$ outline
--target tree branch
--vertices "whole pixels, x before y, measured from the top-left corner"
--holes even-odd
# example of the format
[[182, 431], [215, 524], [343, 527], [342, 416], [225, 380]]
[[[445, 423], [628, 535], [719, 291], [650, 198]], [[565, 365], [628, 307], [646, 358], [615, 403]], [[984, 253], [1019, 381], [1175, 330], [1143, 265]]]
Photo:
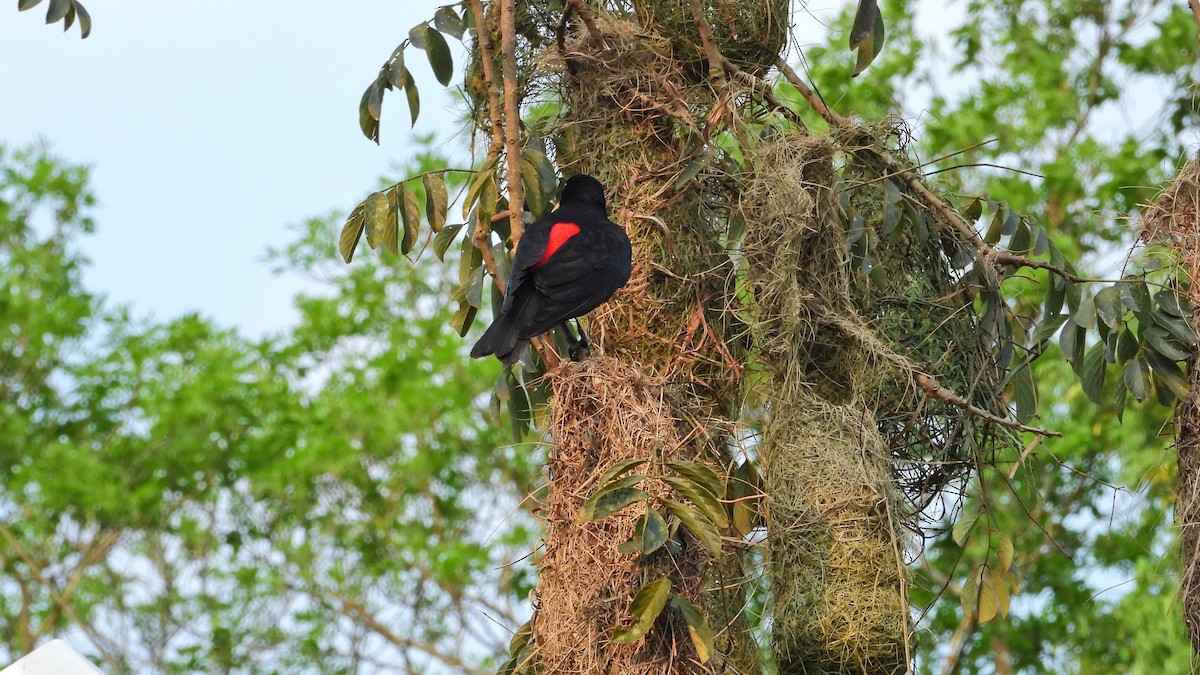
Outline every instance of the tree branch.
[[504, 126], [510, 224], [510, 236], [515, 250], [524, 229], [523, 212], [524, 193], [520, 165], [520, 139], [521, 123], [518, 98], [518, 83], [516, 71], [515, 44], [515, 0], [500, 0], [501, 51], [504, 103]]

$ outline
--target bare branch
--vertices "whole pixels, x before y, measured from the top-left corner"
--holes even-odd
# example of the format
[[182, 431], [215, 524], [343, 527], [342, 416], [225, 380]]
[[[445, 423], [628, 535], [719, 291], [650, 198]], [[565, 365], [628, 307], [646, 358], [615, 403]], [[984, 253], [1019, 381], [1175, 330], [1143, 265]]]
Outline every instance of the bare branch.
[[504, 99], [504, 128], [510, 222], [510, 235], [514, 248], [518, 244], [524, 229], [523, 214], [524, 192], [520, 167], [520, 142], [521, 123], [518, 98], [518, 83], [516, 71], [515, 47], [516, 43], [515, 26], [515, 0], [501, 0], [500, 5], [501, 55]]

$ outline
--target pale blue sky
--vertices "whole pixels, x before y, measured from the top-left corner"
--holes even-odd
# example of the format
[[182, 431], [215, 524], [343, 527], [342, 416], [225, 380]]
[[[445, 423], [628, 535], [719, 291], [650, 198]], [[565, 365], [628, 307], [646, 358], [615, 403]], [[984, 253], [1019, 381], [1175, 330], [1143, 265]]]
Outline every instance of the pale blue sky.
[[[13, 3], [0, 9], [0, 142], [18, 146], [44, 137], [63, 159], [93, 165], [93, 187], [99, 198], [97, 233], [81, 243], [93, 263], [86, 275], [87, 285], [117, 303], [131, 303], [136, 314], [166, 319], [194, 310], [255, 335], [286, 328], [296, 317], [290, 300], [305, 282], [293, 276], [273, 276], [261, 259], [266, 248], [291, 241], [287, 226], [311, 216], [353, 207], [406, 152], [411, 135], [406, 105], [394, 95], [385, 100], [380, 147], [368, 142], [357, 128], [357, 103], [377, 69], [412, 26], [431, 17], [439, 3], [432, 0], [358, 0], [348, 3], [295, 0], [284, 2], [85, 0], [95, 23], [91, 37], [81, 41], [76, 26], [64, 35], [60, 25], [44, 26], [45, 4], [20, 14]], [[410, 53], [406, 62], [420, 83], [423, 112], [415, 131], [451, 139], [461, 115], [418, 53]], [[801, 45], [819, 40], [825, 23], [850, 0], [826, 0], [795, 10], [793, 39]], [[935, 25], [945, 22], [944, 11], [933, 17]]]
[[[17, 147], [44, 136], [63, 159], [93, 165], [93, 187], [99, 197], [96, 234], [81, 243], [93, 263], [85, 278], [89, 286], [119, 303], [132, 302], [136, 312], [165, 319], [193, 309], [254, 334], [286, 327], [295, 318], [290, 299], [304, 282], [292, 276], [273, 277], [261, 260], [266, 247], [290, 241], [287, 224], [354, 205], [405, 152], [410, 135], [408, 113], [402, 98], [385, 101], [380, 147], [364, 139], [357, 126], [357, 103], [378, 68], [413, 25], [431, 16], [438, 3], [428, 0], [361, 0], [351, 3], [292, 0], [288, 2], [167, 2], [87, 0], [95, 24], [90, 38], [81, 41], [77, 27], [64, 34], [60, 25], [44, 26], [45, 4], [19, 14], [13, 2], [0, 8], [0, 88], [0, 142]], [[424, 112], [416, 130], [449, 136], [459, 115], [423, 60], [411, 55], [407, 62], [420, 84]]]

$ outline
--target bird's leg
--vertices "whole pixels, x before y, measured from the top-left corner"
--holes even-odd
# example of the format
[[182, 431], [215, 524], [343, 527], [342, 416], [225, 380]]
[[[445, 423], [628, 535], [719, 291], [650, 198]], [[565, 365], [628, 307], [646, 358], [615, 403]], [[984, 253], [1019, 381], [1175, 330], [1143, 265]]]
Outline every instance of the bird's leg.
[[570, 344], [568, 352], [572, 361], [579, 361], [590, 356], [590, 343], [587, 337], [577, 319], [576, 320], [576, 327], [580, 338], [576, 339], [567, 321], [563, 321], [559, 326], [567, 338]]

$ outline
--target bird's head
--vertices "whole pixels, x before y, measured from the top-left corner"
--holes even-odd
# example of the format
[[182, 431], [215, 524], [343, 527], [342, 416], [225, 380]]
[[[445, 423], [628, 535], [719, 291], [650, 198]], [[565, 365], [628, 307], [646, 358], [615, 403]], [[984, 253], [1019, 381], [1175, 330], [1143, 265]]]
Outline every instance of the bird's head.
[[563, 188], [560, 203], [565, 204], [571, 203], [586, 204], [606, 209], [606, 204], [603, 185], [596, 179], [586, 174], [578, 174], [567, 180]]

